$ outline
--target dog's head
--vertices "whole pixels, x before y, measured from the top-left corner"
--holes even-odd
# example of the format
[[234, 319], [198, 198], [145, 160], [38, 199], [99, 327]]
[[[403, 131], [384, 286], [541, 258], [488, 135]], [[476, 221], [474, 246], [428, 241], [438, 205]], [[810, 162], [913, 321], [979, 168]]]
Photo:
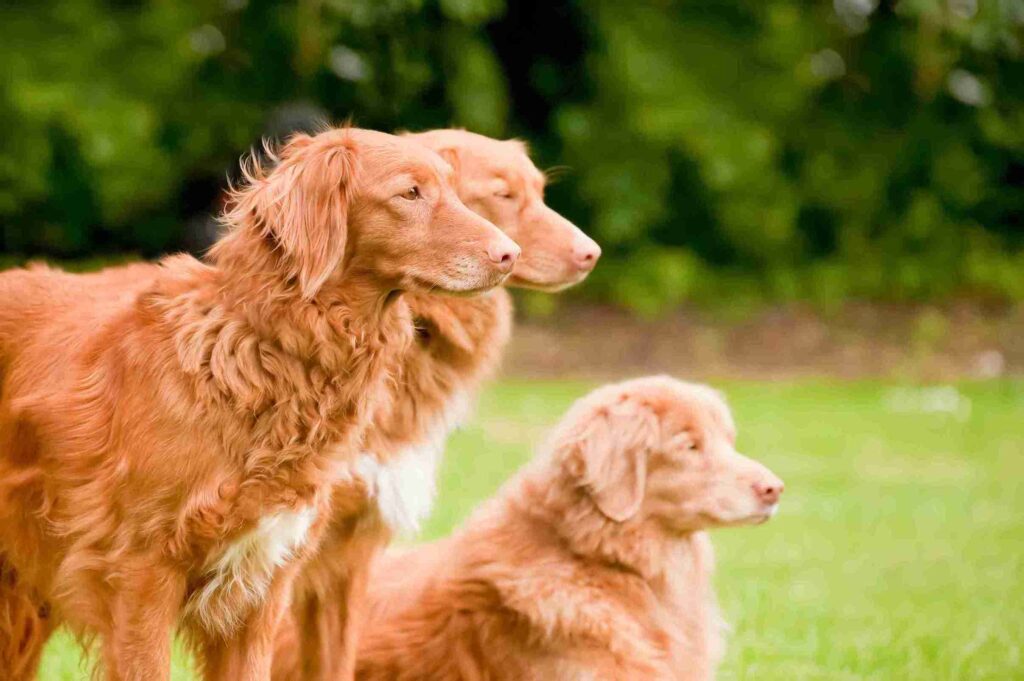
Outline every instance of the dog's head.
[[631, 380], [602, 387], [579, 401], [556, 430], [552, 451], [557, 465], [561, 465], [602, 515], [614, 522], [656, 523], [671, 533], [685, 533], [713, 527], [762, 523], [775, 513], [784, 483], [765, 466], [736, 452], [734, 421], [721, 395], [708, 387], [659, 376]]
[[496, 227], [467, 208], [456, 195], [451, 180], [453, 169], [444, 159], [417, 143], [389, 134], [352, 128], [331, 129], [313, 136], [299, 134], [292, 137], [274, 157], [275, 165], [267, 172], [254, 163], [245, 169], [247, 184], [233, 194], [226, 219], [231, 227], [253, 230], [281, 256], [286, 272], [307, 299], [313, 298], [325, 283], [345, 270], [370, 273], [382, 286], [395, 290], [419, 290], [469, 294], [495, 287], [510, 274], [521, 249]]
[[531, 162], [524, 144], [517, 140], [500, 141], [462, 130], [436, 130], [407, 136], [442, 155], [455, 169], [455, 182], [459, 196], [472, 210], [491, 221], [521, 246], [524, 252], [516, 264], [508, 283], [514, 286], [550, 291], [556, 291], [581, 282], [594, 267], [601, 253], [600, 247], [577, 227], [544, 204], [545, 175]]

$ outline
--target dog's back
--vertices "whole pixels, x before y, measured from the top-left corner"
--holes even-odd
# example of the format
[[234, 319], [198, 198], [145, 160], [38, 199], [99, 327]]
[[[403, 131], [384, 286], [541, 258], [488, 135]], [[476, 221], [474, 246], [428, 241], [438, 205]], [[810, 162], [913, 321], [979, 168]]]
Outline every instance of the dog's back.
[[667, 632], [678, 625], [676, 613], [638, 577], [615, 567], [592, 565], [567, 553], [556, 537], [498, 497], [473, 517], [462, 531], [446, 540], [384, 555], [373, 568], [367, 619], [359, 646], [356, 677], [359, 681], [465, 681], [483, 679], [498, 681], [543, 681], [549, 679], [615, 679], [656, 678], [670, 664], [672, 643]]
[[0, 371], [9, 363], [24, 344], [24, 339], [31, 337], [38, 326], [47, 322], [67, 309], [72, 297], [63, 279], [65, 275], [61, 272], [39, 265], [24, 269], [17, 269], [0, 272]]
[[141, 291], [152, 284], [161, 268], [152, 264], [137, 264], [121, 270], [107, 270], [90, 274], [72, 274], [41, 264], [35, 264], [25, 268], [0, 272], [0, 372], [24, 352], [33, 352], [40, 343], [62, 353], [77, 350], [76, 344], [85, 329], [93, 329], [110, 317], [128, 309]]
[[[47, 361], [48, 356], [73, 352], [67, 330], [90, 316], [80, 305], [71, 276], [43, 265], [33, 265], [26, 269], [17, 269], [0, 273], [0, 481], [0, 523], [13, 532], [9, 533], [25, 556], [38, 553], [42, 539], [6, 500], [15, 495], [38, 496], [41, 469], [37, 461], [38, 449], [31, 422], [25, 417], [23, 404], [12, 401], [15, 385], [59, 381], [56, 362]], [[33, 679], [42, 647], [52, 630], [48, 614], [49, 607], [24, 580], [5, 556], [0, 552], [0, 666], [16, 679]], [[49, 349], [31, 341], [46, 335]], [[43, 499], [33, 507], [41, 511]]]
[[[356, 679], [360, 681], [424, 681], [431, 679], [442, 681], [501, 678], [531, 680], [522, 664], [524, 655], [506, 630], [505, 619], [515, 617], [515, 612], [503, 610], [501, 594], [492, 580], [506, 571], [499, 557], [506, 550], [499, 540], [490, 544], [493, 558], [473, 564], [472, 549], [457, 537], [403, 551], [390, 552], [380, 557], [372, 572], [369, 606], [357, 657]], [[529, 625], [524, 621], [522, 632], [528, 633]], [[494, 660], [500, 660], [498, 669], [492, 669]], [[474, 533], [474, 540], [485, 539]]]

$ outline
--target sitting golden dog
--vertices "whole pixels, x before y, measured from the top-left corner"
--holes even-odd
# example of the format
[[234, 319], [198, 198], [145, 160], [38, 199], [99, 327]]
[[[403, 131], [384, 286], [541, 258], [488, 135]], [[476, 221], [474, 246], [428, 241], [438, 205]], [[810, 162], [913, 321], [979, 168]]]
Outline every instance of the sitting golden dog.
[[[358, 458], [364, 429], [387, 394], [387, 382], [413, 335], [412, 319], [399, 293], [410, 290], [480, 293], [498, 284], [509, 274], [520, 250], [509, 238], [461, 204], [448, 181], [452, 170], [438, 155], [409, 140], [365, 130], [345, 129], [292, 137], [270, 170], [250, 166], [247, 185], [236, 191], [224, 219], [228, 229], [204, 263], [183, 256], [167, 259], [140, 289], [40, 268], [0, 273], [0, 569], [6, 576], [0, 614], [51, 608], [53, 617], [42, 627], [0, 625], [0, 662], [16, 663], [22, 635], [31, 643], [61, 620], [86, 639], [100, 636], [105, 670], [109, 679], [147, 681], [168, 678], [171, 631], [180, 623], [196, 648], [205, 678], [256, 681], [269, 678], [275, 627], [290, 598], [293, 577], [325, 531], [332, 488]], [[33, 675], [32, 663], [0, 671], [0, 678]]]
[[[495, 369], [509, 337], [512, 313], [509, 296], [501, 289], [470, 299], [411, 293], [405, 295], [417, 324], [417, 340], [402, 357], [400, 371], [390, 396], [366, 434], [364, 458], [350, 485], [339, 485], [334, 494], [331, 525], [316, 557], [306, 566], [298, 579], [291, 618], [287, 618], [278, 637], [273, 676], [275, 681], [336, 681], [351, 678], [368, 568], [374, 555], [387, 544], [395, 531], [415, 532], [432, 507], [438, 468], [446, 439], [484, 379]], [[453, 185], [466, 205], [498, 226], [524, 248], [507, 281], [512, 285], [555, 291], [579, 282], [593, 269], [601, 249], [582, 232], [543, 203], [544, 176], [531, 161], [522, 142], [498, 141], [461, 130], [441, 130], [407, 136], [439, 153], [454, 167]]]
[[707, 387], [656, 376], [606, 386], [579, 401], [557, 427], [548, 451], [534, 460], [450, 538], [409, 551], [384, 555], [371, 571], [368, 614], [358, 648], [357, 677], [360, 681], [495, 681], [711, 679], [721, 650], [718, 616], [711, 582], [712, 550], [705, 529], [763, 522], [775, 514], [783, 483], [764, 466], [736, 452], [734, 423], [720, 395]]

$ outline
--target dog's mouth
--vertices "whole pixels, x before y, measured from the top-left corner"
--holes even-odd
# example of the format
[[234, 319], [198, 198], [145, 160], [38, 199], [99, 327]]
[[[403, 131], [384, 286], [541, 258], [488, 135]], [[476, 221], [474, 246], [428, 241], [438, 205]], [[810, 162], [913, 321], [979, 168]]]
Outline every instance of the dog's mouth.
[[777, 514], [779, 503], [763, 506], [751, 512], [742, 514], [735, 513], [707, 512], [700, 514], [708, 527], [739, 527], [765, 524]]
[[451, 281], [445, 282], [435, 281], [419, 275], [411, 275], [410, 280], [413, 288], [426, 293], [435, 293], [458, 297], [472, 297], [486, 292], [495, 288], [503, 283], [509, 274], [500, 274], [491, 282], [480, 285], [457, 285]]
[[753, 519], [753, 523], [758, 525], [766, 523], [776, 515], [780, 504], [776, 503], [770, 505], [759, 514], [755, 515]]
[[533, 268], [523, 268], [515, 267], [506, 284], [513, 287], [538, 291], [548, 293], [556, 293], [579, 284], [589, 275], [590, 271], [577, 271], [568, 276], [559, 277], [545, 274]]
[[575, 280], [552, 283], [550, 282], [539, 282], [515, 276], [509, 278], [508, 285], [518, 288], [532, 290], [547, 293], [556, 293], [562, 291], [575, 285], [581, 281], [583, 277], [576, 278]]

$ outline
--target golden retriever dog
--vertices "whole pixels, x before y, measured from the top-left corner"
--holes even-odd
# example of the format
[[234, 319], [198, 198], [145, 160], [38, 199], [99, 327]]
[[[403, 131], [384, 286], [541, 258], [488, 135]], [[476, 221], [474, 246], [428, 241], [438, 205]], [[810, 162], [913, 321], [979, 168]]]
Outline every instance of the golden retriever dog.
[[[304, 569], [298, 581], [292, 615], [280, 630], [274, 662], [274, 681], [332, 680], [351, 679], [369, 563], [395, 532], [414, 533], [429, 512], [435, 496], [436, 473], [445, 441], [483, 380], [495, 369], [508, 339], [513, 314], [507, 293], [497, 290], [474, 299], [444, 298], [415, 293], [406, 296], [416, 322], [417, 340], [403, 356], [400, 377], [368, 434], [359, 476], [336, 490], [331, 525], [318, 554]], [[495, 140], [461, 130], [441, 130], [409, 136], [444, 156], [456, 170], [453, 180], [462, 201], [525, 246], [507, 283], [545, 290], [559, 290], [583, 280], [601, 255], [599, 247], [576, 227], [543, 203], [544, 175], [532, 164], [522, 142]]]
[[362, 681], [571, 680], [712, 679], [721, 648], [717, 610], [711, 582], [712, 552], [706, 529], [765, 522], [774, 514], [783, 488], [781, 480], [760, 464], [736, 452], [734, 423], [721, 396], [708, 387], [652, 376], [602, 387], [576, 403], [558, 426], [548, 448], [479, 509], [461, 529], [443, 541], [382, 556], [371, 571], [367, 619], [358, 647], [356, 678]]
[[[520, 250], [505, 234], [461, 204], [448, 180], [452, 169], [440, 156], [411, 141], [371, 130], [339, 129], [291, 138], [271, 167], [246, 166], [247, 183], [234, 192], [223, 219], [228, 229], [204, 262], [181, 256], [168, 258], [140, 293], [83, 285], [82, 278], [39, 267], [0, 274], [0, 555], [16, 576], [11, 603], [44, 602], [85, 641], [100, 637], [104, 669], [109, 679], [145, 681], [168, 678], [171, 631], [179, 624], [189, 636], [206, 679], [263, 680], [269, 678], [274, 634], [302, 561], [314, 551], [326, 527], [332, 487], [356, 466], [365, 428], [387, 394], [387, 384], [413, 335], [412, 319], [400, 293], [411, 290], [477, 294], [503, 282]], [[0, 651], [17, 632], [0, 631]]]

